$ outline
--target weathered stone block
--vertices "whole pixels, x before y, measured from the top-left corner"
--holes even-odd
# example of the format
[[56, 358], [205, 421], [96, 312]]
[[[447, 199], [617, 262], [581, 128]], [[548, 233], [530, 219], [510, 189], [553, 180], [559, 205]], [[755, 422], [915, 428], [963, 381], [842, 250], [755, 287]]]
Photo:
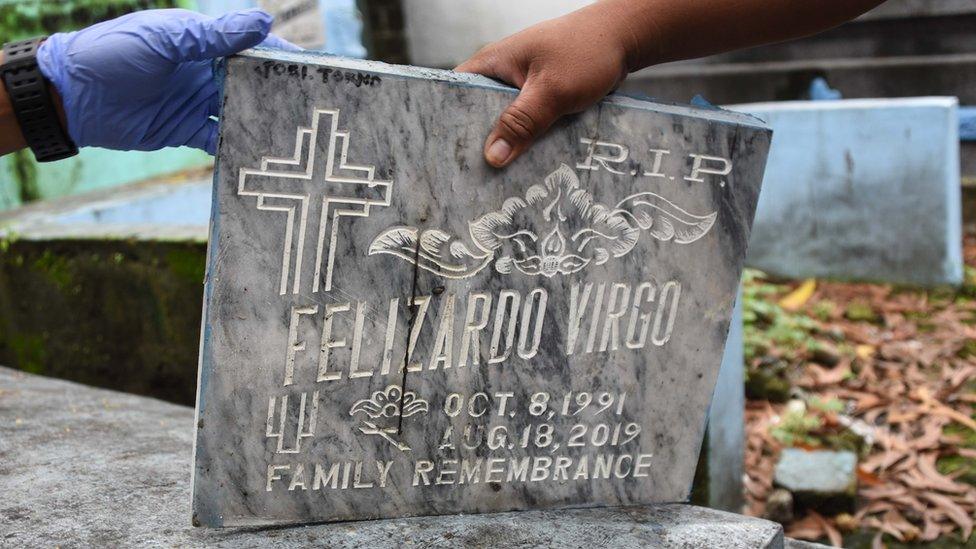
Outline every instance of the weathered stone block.
[[178, 183], [159, 182], [44, 202], [0, 214], [0, 362], [29, 371], [189, 404], [195, 392], [203, 277], [206, 261], [206, 222], [209, 212], [210, 181]]
[[912, 99], [854, 100], [752, 104], [735, 106], [735, 110], [752, 113], [770, 123], [776, 134], [767, 166], [764, 190], [758, 206], [747, 264], [775, 275], [794, 278], [819, 277], [926, 285], [961, 283], [963, 274], [958, 122], [955, 98], [918, 98]]
[[809, 451], [790, 448], [783, 451], [776, 466], [774, 480], [775, 484], [790, 491], [793, 495], [796, 507], [800, 509], [815, 508], [826, 513], [849, 512], [853, 511], [857, 487], [857, 456], [851, 451]]
[[490, 169], [481, 158], [485, 133], [515, 92], [481, 77], [317, 56], [256, 51], [227, 61], [204, 312], [194, 482], [194, 514], [199, 524], [219, 526], [679, 501], [687, 497], [724, 346], [770, 133], [752, 117], [716, 110], [657, 105], [617, 97], [562, 123], [504, 172]]

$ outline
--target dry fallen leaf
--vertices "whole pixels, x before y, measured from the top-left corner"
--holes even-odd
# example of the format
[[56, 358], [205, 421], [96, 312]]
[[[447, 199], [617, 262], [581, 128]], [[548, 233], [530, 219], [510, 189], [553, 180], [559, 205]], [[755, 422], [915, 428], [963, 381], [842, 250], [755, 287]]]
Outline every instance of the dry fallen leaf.
[[880, 477], [874, 473], [866, 469], [862, 466], [857, 466], [856, 472], [859, 485], [864, 487], [871, 486], [879, 486], [885, 483]]
[[972, 516], [946, 496], [940, 494], [928, 492], [923, 492], [922, 496], [934, 504], [962, 529], [963, 539], [969, 539], [974, 526]]
[[939, 403], [933, 401], [929, 408], [928, 413], [940, 416], [945, 417], [963, 425], [976, 432], [976, 422], [969, 416]]
[[966, 448], [957, 448], [956, 451], [957, 455], [969, 459], [976, 459], [976, 449]]
[[902, 534], [899, 530], [892, 525], [883, 521], [878, 518], [872, 517], [864, 521], [864, 524], [872, 528], [888, 534], [900, 541], [904, 541]]
[[926, 454], [920, 457], [917, 470], [925, 479], [930, 487], [946, 492], [955, 493], [965, 493], [973, 489], [972, 487], [960, 484], [939, 473], [936, 468], [936, 460], [937, 456], [934, 454]]
[[809, 514], [815, 521], [819, 522], [821, 527], [825, 532], [833, 547], [843, 547], [843, 539], [839, 531], [827, 520], [821, 515], [816, 512], [811, 510]]
[[787, 536], [797, 539], [802, 539], [811, 541], [815, 541], [821, 539], [827, 535], [823, 520], [819, 520], [811, 514], [807, 514], [804, 518], [793, 522], [786, 531]]
[[815, 279], [807, 279], [798, 287], [793, 291], [781, 299], [778, 303], [780, 307], [788, 311], [797, 311], [807, 303], [812, 296], [816, 289], [817, 284]]
[[864, 344], [860, 344], [855, 347], [855, 354], [858, 358], [862, 360], [866, 360], [870, 359], [874, 356], [877, 351], [876, 347], [872, 345]]
[[852, 374], [848, 363], [843, 361], [835, 367], [829, 369], [812, 363], [807, 365], [807, 373], [809, 377], [809, 387], [820, 387], [838, 384]]
[[[782, 304], [819, 326], [808, 334], [814, 341], [840, 349], [843, 361], [830, 369], [813, 360], [807, 346], [797, 350], [770, 348], [770, 354], [791, 363], [790, 379], [801, 389], [797, 392], [806, 403], [841, 401], [843, 410], [809, 407], [806, 414], [820, 419], [819, 426], [797, 438], [799, 446], [831, 447], [833, 435], [849, 432], [861, 437], [856, 513], [830, 518], [805, 515], [787, 528], [813, 540], [832, 537], [829, 530], [865, 529], [877, 532], [871, 547], [884, 547], [880, 532], [909, 541], [933, 540], [942, 535], [971, 536], [976, 509], [976, 487], [961, 481], [973, 472], [966, 466], [943, 475], [935, 463], [948, 455], [976, 461], [971, 432], [958, 429], [958, 425], [976, 432], [976, 395], [970, 383], [976, 378], [976, 356], [971, 349], [976, 337], [976, 301], [881, 285], [804, 281], [791, 289], [781, 286]], [[772, 487], [771, 477], [782, 443], [770, 435], [773, 428], [782, 429], [783, 406], [753, 401], [747, 405], [747, 495], [749, 512], [761, 512]], [[855, 321], [839, 313], [856, 301], [877, 314], [878, 322]], [[967, 265], [976, 266], [976, 236], [969, 235], [965, 247]], [[822, 315], [822, 321], [802, 311], [815, 309]]]
[[905, 519], [896, 509], [891, 509], [882, 516], [882, 522], [892, 529], [899, 532], [899, 536], [897, 536], [900, 541], [906, 541], [910, 542], [916, 540], [920, 536], [921, 532], [918, 528]]
[[925, 541], [932, 541], [938, 538], [941, 534], [941, 529], [936, 521], [927, 513], [923, 514], [924, 525], [923, 530], [920, 536], [920, 540]]

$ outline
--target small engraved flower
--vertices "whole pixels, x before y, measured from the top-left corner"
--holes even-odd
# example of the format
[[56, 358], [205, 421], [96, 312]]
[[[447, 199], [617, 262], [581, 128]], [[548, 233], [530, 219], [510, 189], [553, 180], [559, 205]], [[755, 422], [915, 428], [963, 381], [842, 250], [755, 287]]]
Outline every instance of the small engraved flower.
[[362, 412], [374, 419], [383, 417], [388, 418], [400, 416], [402, 411], [402, 417], [408, 417], [415, 414], [428, 412], [429, 407], [428, 402], [418, 397], [415, 392], [408, 391], [401, 396], [402, 389], [396, 385], [390, 385], [384, 390], [374, 392], [369, 399], [363, 399], [356, 402], [349, 411], [350, 415]]

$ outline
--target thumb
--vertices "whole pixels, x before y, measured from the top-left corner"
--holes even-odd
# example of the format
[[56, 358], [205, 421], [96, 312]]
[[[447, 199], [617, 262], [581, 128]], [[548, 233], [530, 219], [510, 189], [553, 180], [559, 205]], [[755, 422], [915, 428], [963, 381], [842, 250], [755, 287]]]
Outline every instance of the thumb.
[[155, 30], [164, 42], [170, 60], [174, 62], [196, 61], [231, 55], [259, 44], [268, 36], [273, 19], [271, 15], [259, 9], [251, 9], [227, 13], [217, 18], [206, 17], [189, 11], [185, 17], [176, 16], [160, 29]]
[[219, 125], [217, 121], [207, 118], [199, 128], [189, 138], [185, 144], [187, 146], [203, 150], [213, 156], [216, 154], [217, 144], [219, 136]]
[[529, 148], [531, 144], [543, 134], [563, 113], [552, 95], [544, 86], [530, 78], [525, 84], [517, 97], [500, 116], [485, 143], [484, 154], [488, 163], [497, 168], [507, 166]]

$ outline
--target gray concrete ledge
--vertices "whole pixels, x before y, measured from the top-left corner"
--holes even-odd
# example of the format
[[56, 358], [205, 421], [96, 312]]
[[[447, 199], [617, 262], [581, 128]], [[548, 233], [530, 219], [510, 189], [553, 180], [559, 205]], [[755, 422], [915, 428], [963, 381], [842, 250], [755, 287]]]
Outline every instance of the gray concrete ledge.
[[833, 88], [841, 90], [845, 98], [898, 97], [914, 97], [951, 94], [959, 96], [960, 104], [976, 104], [976, 93], [971, 83], [976, 73], [976, 54], [972, 53], [888, 57], [884, 58], [802, 59], [767, 63], [753, 62], [696, 65], [692, 63], [672, 63], [639, 71], [629, 76], [619, 89], [626, 93], [644, 93], [658, 100], [673, 101], [699, 94], [716, 104], [727, 104], [799, 99], [807, 91], [814, 76], [823, 76]]
[[206, 242], [212, 194], [212, 172], [196, 170], [164, 178], [159, 178], [128, 185], [38, 202], [0, 213], [0, 239], [47, 241], [62, 240], [110, 240], [125, 239]]
[[377, 548], [410, 545], [426, 547], [554, 547], [783, 548], [782, 527], [767, 521], [680, 504], [638, 508], [569, 510], [438, 517], [256, 529], [206, 530], [190, 526], [189, 481], [193, 411], [188, 407], [28, 374], [0, 367], [0, 506], [0, 546], [277, 547], [300, 545]]

